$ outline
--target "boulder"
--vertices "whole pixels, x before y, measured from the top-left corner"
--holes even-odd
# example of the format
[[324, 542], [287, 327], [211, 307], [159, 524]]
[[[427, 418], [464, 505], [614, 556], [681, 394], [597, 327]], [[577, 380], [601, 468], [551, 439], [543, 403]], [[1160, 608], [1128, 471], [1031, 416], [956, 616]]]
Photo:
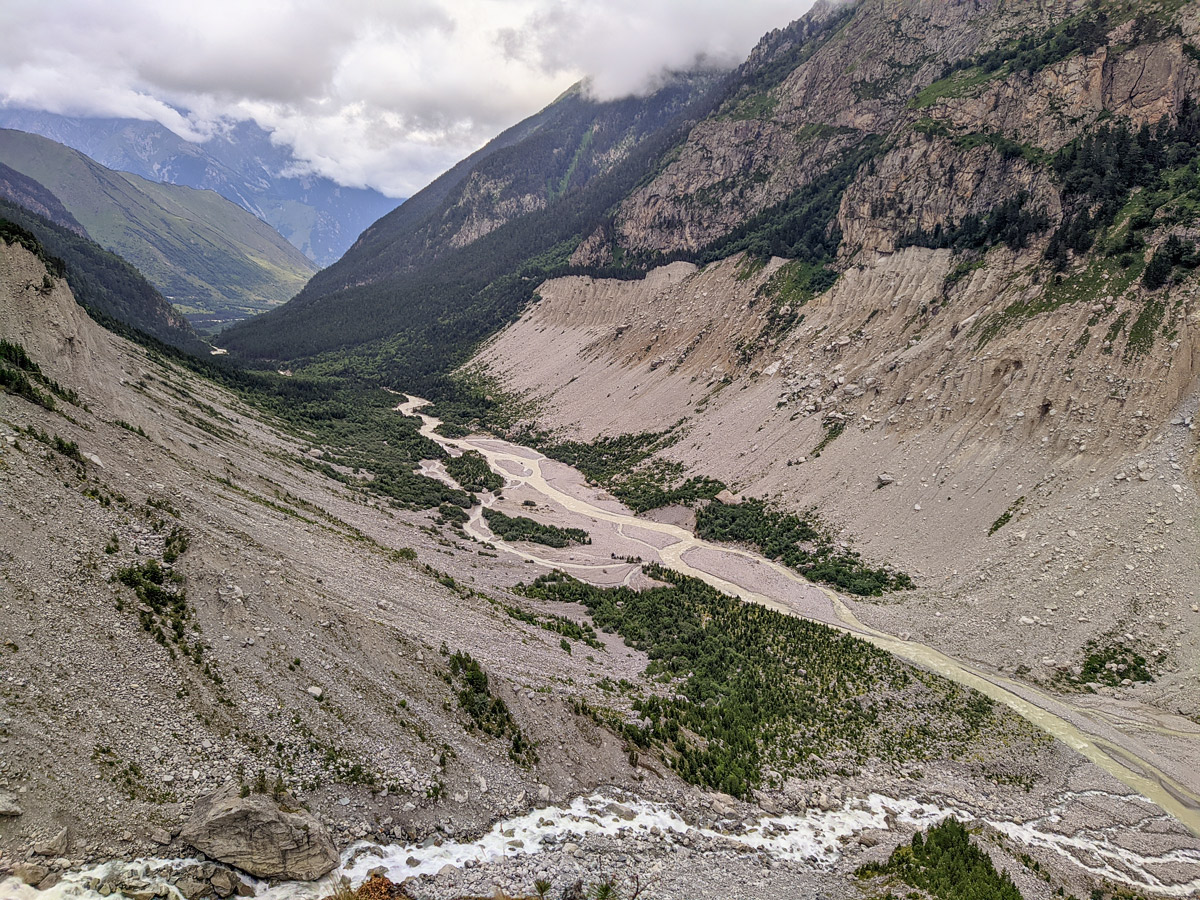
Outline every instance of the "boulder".
[[15, 865], [12, 870], [12, 874], [27, 885], [35, 886], [45, 879], [50, 873], [47, 866], [29, 862], [20, 862]]
[[175, 887], [185, 900], [200, 900], [214, 895], [214, 888], [210, 883], [197, 878], [191, 875], [184, 875], [175, 882]]
[[238, 784], [230, 782], [221, 789], [197, 800], [194, 812], [181, 833], [181, 839], [209, 857], [242, 870], [255, 877], [304, 881], [312, 881], [326, 874], [337, 866], [339, 858], [329, 834], [317, 818], [300, 808], [295, 799], [285, 794], [277, 802], [270, 794], [253, 794], [241, 798]]
[[715, 499], [719, 502], [726, 505], [739, 505], [742, 501], [741, 496], [734, 493], [728, 489], [723, 489], [716, 495]]
[[15, 796], [6, 792], [0, 792], [0, 817], [16, 817], [22, 815], [22, 810], [17, 801]]
[[35, 855], [50, 857], [61, 857], [66, 856], [70, 848], [70, 834], [68, 829], [64, 828], [52, 838], [35, 843], [34, 850]]

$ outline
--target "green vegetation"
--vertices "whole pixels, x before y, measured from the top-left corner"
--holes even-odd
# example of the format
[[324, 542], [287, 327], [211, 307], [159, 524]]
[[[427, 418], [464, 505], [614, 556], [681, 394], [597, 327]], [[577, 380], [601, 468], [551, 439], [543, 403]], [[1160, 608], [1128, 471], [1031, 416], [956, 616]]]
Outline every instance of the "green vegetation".
[[1015, 500], [989, 527], [988, 532], [989, 536], [994, 534], [1008, 523], [1024, 504], [1026, 498], [1023, 494]]
[[503, 478], [492, 471], [485, 458], [477, 451], [469, 450], [456, 457], [449, 457], [444, 460], [445, 469], [466, 492], [498, 492], [503, 488], [504, 482]]
[[10, 167], [35, 180], [52, 192], [86, 229], [91, 238], [136, 266], [154, 286], [204, 327], [212, 329], [283, 302], [299, 291], [317, 267], [266, 223], [216, 193], [145, 180], [137, 176], [106, 169], [76, 151], [41, 137], [12, 130], [0, 130], [0, 154]]
[[694, 256], [694, 261], [705, 263], [725, 258], [743, 252], [755, 257], [767, 258], [773, 256], [799, 260], [820, 268], [833, 259], [843, 236], [834, 223], [844, 193], [863, 165], [880, 151], [884, 140], [876, 135], [868, 135], [852, 148], [844, 152], [838, 161], [787, 198], [748, 220]]
[[1159, 299], [1150, 298], [1145, 303], [1130, 328], [1124, 354], [1126, 360], [1149, 352], [1153, 345], [1156, 336], [1166, 314], [1166, 304]]
[[533, 612], [509, 605], [500, 605], [504, 612], [511, 617], [517, 620], [583, 643], [595, 649], [606, 650], [604, 644], [599, 640], [593, 627], [585, 622], [576, 622], [563, 616]]
[[556, 571], [518, 589], [533, 599], [584, 604], [598, 628], [619, 633], [628, 645], [647, 653], [651, 661], [644, 676], [665, 686], [664, 694], [637, 695], [632, 704], [633, 719], [580, 704], [576, 708], [615, 728], [634, 748], [656, 748], [670, 766], [689, 782], [743, 797], [764, 782], [764, 769], [805, 778], [838, 771], [844, 775], [872, 758], [901, 763], [960, 751], [993, 721], [993, 705], [987, 698], [905, 665], [870, 644], [827, 627], [726, 596], [700, 581], [657, 566], [646, 566], [646, 574], [664, 584], [638, 592], [625, 587], [598, 589]]
[[[143, 629], [165, 648], [171, 658], [175, 659], [177, 649], [197, 666], [204, 665], [205, 674], [219, 683], [219, 679], [204, 660], [204, 645], [198, 635], [199, 627], [193, 620], [193, 613], [187, 599], [183, 576], [162, 567], [157, 560], [151, 559], [142, 563], [122, 568], [113, 576], [113, 580], [133, 590], [137, 601], [134, 610]], [[179, 552], [186, 548], [186, 540], [174, 544]], [[117, 610], [125, 609], [125, 600], [117, 599]]]
[[945, 66], [939, 79], [920, 92], [910, 103], [911, 108], [928, 108], [940, 99], [968, 96], [979, 86], [995, 78], [1017, 73], [1032, 74], [1075, 53], [1090, 54], [1105, 43], [1109, 26], [1107, 14], [1101, 10], [1094, 18], [1075, 17], [1038, 34], [1028, 34], [1017, 40]]
[[1149, 683], [1155, 680], [1146, 657], [1122, 641], [1101, 642], [1093, 639], [1084, 644], [1084, 657], [1080, 673], [1076, 675], [1070, 672], [1061, 672], [1057, 675], [1060, 681], [1073, 686], [1083, 686], [1097, 684], [1118, 687], [1126, 679], [1135, 682]]
[[[18, 244], [36, 256], [46, 268], [49, 276], [62, 278], [65, 273], [65, 266], [62, 260], [50, 254], [34, 234], [20, 224], [3, 217], [0, 221], [0, 237], [7, 245]], [[0, 211], [7, 213], [11, 210], [20, 208], [5, 201], [0, 201]]]
[[1200, 254], [1198, 254], [1194, 243], [1186, 242], [1176, 235], [1171, 235], [1154, 253], [1144, 272], [1142, 282], [1150, 290], [1156, 290], [1166, 285], [1177, 267], [1181, 267], [1187, 270], [1193, 270], [1200, 266]]
[[798, 310], [812, 299], [830, 289], [837, 280], [838, 274], [829, 268], [801, 260], [793, 260], [782, 265], [758, 291], [759, 296], [768, 296], [772, 298], [776, 308], [786, 305]]
[[450, 503], [443, 503], [438, 508], [438, 518], [437, 520], [439, 524], [448, 524], [455, 528], [461, 528], [469, 519], [469, 513], [461, 507]]
[[[1086, 253], [1126, 207], [1131, 191], [1140, 187], [1146, 195], [1131, 211], [1123, 242], [1109, 247], [1114, 254], [1128, 254], [1141, 246], [1138, 232], [1155, 226], [1158, 208], [1195, 187], [1195, 177], [1180, 179], [1200, 156], [1200, 107], [1186, 97], [1176, 125], [1143, 126], [1136, 133], [1122, 122], [1107, 124], [1061, 149], [1051, 163], [1062, 184], [1065, 217], [1047, 245], [1046, 256], [1059, 272], [1067, 268], [1069, 252]], [[1150, 277], [1150, 285], [1170, 274], [1161, 271]], [[1171, 269], [1185, 258], [1182, 250], [1178, 258], [1171, 260]], [[1165, 256], [1160, 268], [1168, 262]]]
[[771, 302], [763, 329], [749, 345], [743, 349], [743, 357], [747, 359], [763, 347], [769, 338], [785, 333], [804, 319], [802, 309], [810, 300], [830, 289], [838, 278], [838, 273], [821, 262], [810, 262], [796, 258], [780, 266], [756, 292], [756, 302], [761, 297]]
[[483, 515], [489, 526], [500, 539], [507, 541], [527, 541], [541, 544], [555, 548], [564, 548], [573, 543], [580, 544], [591, 544], [591, 539], [587, 532], [576, 528], [562, 528], [555, 526], [542, 524], [523, 516], [510, 517], [497, 510], [484, 508]]
[[128, 262], [89, 239], [0, 198], [0, 214], [24, 230], [45, 249], [42, 258], [52, 276], [65, 278], [76, 300], [95, 318], [111, 317], [166, 342], [193, 352], [205, 352], [207, 348], [183, 318], [143, 276]]
[[908, 575], [865, 565], [857, 552], [841, 548], [810, 519], [773, 510], [762, 500], [751, 499], [731, 506], [715, 500], [697, 512], [696, 534], [706, 540], [751, 544], [770, 559], [779, 561], [813, 581], [824, 582], [849, 593], [865, 596], [878, 596], [887, 591], [909, 589], [913, 585]]
[[897, 247], [917, 246], [952, 249], [956, 251], [983, 251], [1002, 243], [1014, 250], [1021, 249], [1027, 246], [1031, 235], [1045, 231], [1051, 222], [1044, 210], [1027, 210], [1028, 194], [1022, 193], [1003, 201], [984, 214], [967, 216], [958, 222], [945, 227], [939, 222], [931, 232], [919, 227], [897, 239]]
[[24, 430], [18, 429], [18, 433], [24, 434], [45, 445], [54, 452], [72, 461], [81, 467], [80, 472], [82, 477], [82, 468], [85, 464], [85, 460], [80, 451], [77, 443], [67, 440], [56, 434], [52, 436], [43, 430], [28, 425]]
[[[76, 406], [83, 406], [75, 390], [64, 388], [43, 374], [39, 365], [30, 358], [21, 344], [0, 339], [0, 387], [52, 411], [57, 410], [54, 396]], [[46, 388], [52, 396], [43, 393], [38, 387]], [[6, 223], [0, 219], [0, 229]]]
[[979, 86], [992, 80], [999, 73], [978, 67], [954, 72], [939, 79], [920, 91], [909, 103], [911, 109], [924, 109], [930, 107], [943, 98], [952, 99], [971, 95]]
[[468, 509], [473, 503], [470, 494], [414, 472], [421, 459], [446, 459], [446, 454], [438, 444], [419, 434], [419, 420], [399, 415], [385, 392], [359, 389], [330, 379], [269, 379], [259, 384], [274, 391], [258, 389], [248, 396], [253, 402], [284, 419], [291, 428], [324, 446], [322, 459], [306, 464], [356, 489], [389, 498], [400, 506], [416, 509], [430, 509], [449, 503]]
[[631, 509], [639, 513], [671, 505], [690, 505], [702, 500], [712, 499], [727, 486], [722, 482], [705, 476], [683, 477], [684, 466], [678, 462], [651, 458], [653, 454], [670, 446], [680, 437], [673, 427], [659, 432], [647, 432], [600, 437], [589, 443], [572, 441], [555, 442], [545, 433], [525, 432], [518, 435], [518, 440], [539, 450], [547, 456], [578, 469], [591, 481], [604, 487]]
[[[973, 331], [979, 335], [980, 347], [1007, 326], [1072, 303], [1090, 302], [1107, 292], [1117, 296], [1126, 291], [1141, 272], [1140, 263], [1124, 269], [1117, 260], [1110, 257], [1093, 256], [1086, 267], [1071, 273], [1056, 274], [1041, 294], [1028, 301], [1018, 300], [1002, 310], [982, 319]], [[1116, 331], [1104, 340], [1115, 340]]]
[[937, 900], [1022, 900], [1022, 896], [1006, 871], [997, 871], [987, 853], [979, 849], [964, 826], [952, 817], [922, 833], [915, 833], [910, 844], [897, 847], [886, 862], [869, 863], [859, 868], [856, 874], [862, 879], [882, 877], [893, 878], [926, 892]]
[[479, 664], [468, 652], [456, 652], [450, 657], [449, 668], [450, 676], [462, 684], [457, 696], [460, 708], [467, 713], [471, 721], [470, 728], [477, 728], [485, 734], [499, 738], [509, 738], [511, 742], [509, 754], [513, 760], [524, 766], [531, 766], [539, 760], [535, 748], [524, 736], [503, 700], [493, 696], [490, 690], [488, 677]]
[[148, 436], [141, 426], [135, 426], [124, 420], [119, 419], [113, 421], [113, 424], [123, 429], [148, 439]]
[[845, 431], [846, 424], [844, 419], [827, 419], [823, 422], [824, 432], [825, 432], [821, 439], [814, 447], [810, 454], [811, 458], [818, 458], [823, 450]]

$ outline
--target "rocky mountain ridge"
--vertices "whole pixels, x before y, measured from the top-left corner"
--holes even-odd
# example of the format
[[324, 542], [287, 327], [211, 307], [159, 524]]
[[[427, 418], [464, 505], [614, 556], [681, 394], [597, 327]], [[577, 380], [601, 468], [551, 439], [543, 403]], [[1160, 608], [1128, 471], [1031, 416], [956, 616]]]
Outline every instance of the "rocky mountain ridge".
[[[796, 29], [818, 43], [804, 60], [763, 92], [729, 102], [697, 127], [660, 175], [623, 201], [608, 242], [592, 243], [593, 261], [624, 252], [685, 255], [717, 236], [763, 221], [765, 230], [746, 236], [749, 253], [696, 267], [677, 262], [634, 282], [576, 277], [547, 281], [524, 316], [475, 360], [537, 409], [536, 423], [581, 438], [654, 430], [683, 419], [682, 437], [664, 453], [691, 473], [719, 477], [738, 490], [797, 510], [813, 506], [864, 552], [915, 571], [920, 586], [870, 613], [887, 626], [944, 638], [973, 658], [1057, 689], [1077, 690], [1088, 661], [1121, 646], [1158, 663], [1154, 683], [1122, 680], [1117, 691], [1195, 717], [1197, 585], [1193, 536], [1198, 284], [1191, 258], [1172, 248], [1195, 246], [1197, 167], [1184, 136], [1200, 95], [1197, 4], [955, 4], [870, 1], [826, 10]], [[822, 204], [837, 253], [802, 230], [772, 230], [798, 194], [812, 198], [829, 168], [868, 143], [872, 130], [883, 139]], [[738, 77], [762, 68], [788, 43], [783, 32], [766, 40]], [[1155, 175], [1124, 182], [1120, 169], [1130, 159], [1153, 160]], [[755, 256], [782, 244], [797, 252], [789, 259]], [[1084, 187], [1093, 172], [1113, 190]], [[837, 277], [815, 284], [814, 265]]]

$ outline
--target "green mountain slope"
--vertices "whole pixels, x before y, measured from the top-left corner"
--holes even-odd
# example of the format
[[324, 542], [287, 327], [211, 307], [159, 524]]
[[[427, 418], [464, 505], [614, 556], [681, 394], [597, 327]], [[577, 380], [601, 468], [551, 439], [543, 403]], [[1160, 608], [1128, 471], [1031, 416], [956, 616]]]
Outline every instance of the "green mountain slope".
[[297, 162], [288, 146], [272, 143], [271, 134], [253, 122], [240, 122], [198, 144], [182, 139], [157, 122], [117, 118], [70, 117], [37, 110], [0, 108], [0, 127], [37, 134], [77, 150], [110, 169], [137, 174], [150, 180], [214, 191], [271, 225], [299, 250], [322, 267], [334, 263], [365, 228], [401, 203], [370, 188], [348, 188], [318, 174], [297, 174]]
[[37, 181], [7, 166], [0, 163], [0, 198], [33, 212], [81, 237], [87, 237], [86, 230], [70, 213], [56, 196]]
[[80, 153], [41, 137], [10, 130], [0, 130], [0, 161], [49, 188], [98, 243], [130, 261], [201, 330], [212, 330], [284, 302], [301, 289], [316, 267], [268, 225], [213, 192], [151, 182], [137, 176], [106, 169]]
[[[1111, 249], [1126, 265], [1167, 236], [1162, 215], [1134, 217], [1134, 233], [1120, 248], [1121, 211], [1132, 190], [1149, 186], [1174, 198], [1191, 194], [1191, 176], [1169, 176], [1191, 158], [1163, 148], [1189, 140], [1195, 101], [1197, 22], [1171, 1], [1136, 8], [1111, 1], [1041, 10], [1024, 5], [932, 5], [915, 0], [861, 0], [846, 4], [818, 3], [806, 17], [766, 35], [744, 64], [724, 81], [676, 86], [647, 97], [600, 105], [571, 93], [505, 135], [368, 229], [340, 261], [322, 272], [288, 306], [226, 332], [221, 341], [246, 359], [322, 364], [323, 371], [349, 371], [440, 396], [447, 374], [529, 302], [543, 279], [569, 273], [635, 278], [671, 259], [703, 263], [738, 254], [794, 259], [798, 293], [806, 297], [826, 291], [850, 266], [913, 244], [956, 249], [974, 266], [994, 247], [1053, 262], [1051, 277]], [[1108, 194], [1080, 186], [1069, 154], [1135, 140], [1149, 171], [1126, 177]], [[1182, 235], [1157, 269], [1186, 268], [1192, 259]], [[1103, 89], [1090, 95], [1073, 80], [1076, 68], [1090, 72]], [[1035, 134], [1025, 108], [1039, 110]], [[1139, 72], [1154, 70], [1153, 91]]]
[[661, 156], [710, 110], [724, 80], [710, 74], [682, 78], [648, 97], [598, 103], [578, 90], [570, 91], [545, 110], [506, 132], [367, 230], [341, 261], [320, 273], [289, 305], [223, 332], [220, 342], [234, 353], [257, 360], [310, 359], [327, 352], [337, 359], [352, 349], [357, 355], [353, 370], [437, 396], [444, 391], [444, 375], [463, 360], [474, 345], [507, 322], [527, 303], [540, 280], [550, 273], [574, 271], [621, 273], [621, 266], [579, 268], [571, 259], [582, 242], [635, 186], [655, 173]]
[[102, 319], [107, 317], [133, 327], [165, 342], [192, 352], [203, 352], [207, 349], [185, 317], [172, 307], [138, 270], [120, 257], [74, 231], [7, 200], [0, 198], [0, 222], [13, 223], [33, 235], [51, 258], [62, 262], [61, 270], [79, 303]]

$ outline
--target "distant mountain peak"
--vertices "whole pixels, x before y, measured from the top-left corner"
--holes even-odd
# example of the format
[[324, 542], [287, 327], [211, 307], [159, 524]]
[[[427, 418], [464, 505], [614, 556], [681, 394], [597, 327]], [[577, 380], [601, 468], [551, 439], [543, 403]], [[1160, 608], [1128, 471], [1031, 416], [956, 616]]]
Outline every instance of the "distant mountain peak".
[[0, 127], [37, 134], [80, 151], [110, 169], [129, 172], [154, 181], [212, 190], [268, 223], [318, 266], [327, 266], [339, 258], [367, 226], [402, 202], [370, 189], [342, 187], [330, 179], [303, 169], [286, 146], [272, 142], [270, 133], [252, 122], [238, 122], [219, 129], [205, 142], [189, 142], [158, 123], [130, 119], [71, 117], [31, 110], [0, 108]]

